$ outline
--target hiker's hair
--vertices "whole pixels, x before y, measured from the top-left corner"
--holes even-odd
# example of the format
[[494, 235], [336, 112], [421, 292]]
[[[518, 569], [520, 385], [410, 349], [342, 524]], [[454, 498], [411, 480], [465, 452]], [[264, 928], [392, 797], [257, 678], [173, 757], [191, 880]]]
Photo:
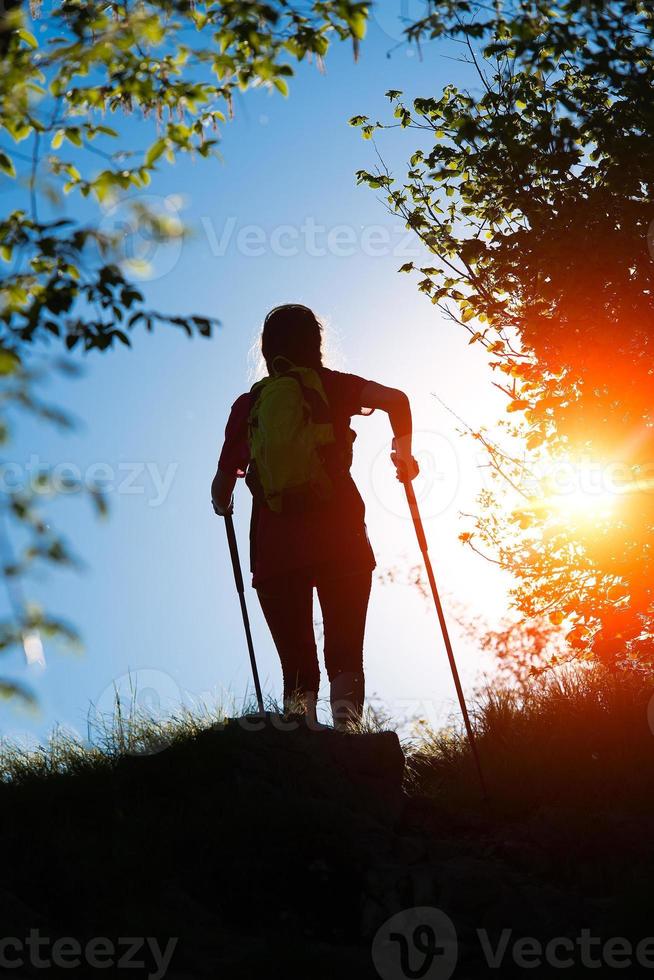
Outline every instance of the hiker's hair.
[[322, 325], [312, 310], [305, 306], [297, 304], [287, 304], [276, 307], [269, 312], [265, 319], [261, 337], [261, 351], [269, 373], [271, 373], [274, 360], [279, 356], [283, 356], [298, 366], [319, 369], [322, 365]]

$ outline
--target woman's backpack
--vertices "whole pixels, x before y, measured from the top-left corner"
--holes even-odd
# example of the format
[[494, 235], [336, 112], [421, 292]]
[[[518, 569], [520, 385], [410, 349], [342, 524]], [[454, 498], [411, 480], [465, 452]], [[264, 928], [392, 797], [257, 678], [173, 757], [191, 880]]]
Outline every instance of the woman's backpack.
[[286, 359], [278, 356], [274, 361], [272, 374], [252, 387], [248, 431], [251, 465], [255, 470], [255, 481], [263, 500], [272, 511], [279, 513], [307, 509], [328, 500], [332, 491], [332, 482], [325, 466], [325, 449], [334, 444], [334, 429], [330, 416], [329, 405], [319, 373], [313, 369], [296, 366]]

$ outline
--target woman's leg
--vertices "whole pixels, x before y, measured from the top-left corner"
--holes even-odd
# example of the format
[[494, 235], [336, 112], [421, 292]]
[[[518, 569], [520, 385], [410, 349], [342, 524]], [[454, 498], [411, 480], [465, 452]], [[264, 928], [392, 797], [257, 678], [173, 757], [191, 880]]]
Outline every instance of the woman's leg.
[[330, 681], [330, 698], [335, 728], [347, 728], [348, 722], [360, 720], [364, 706], [365, 688], [363, 665], [363, 647], [366, 617], [371, 587], [371, 571], [342, 574], [332, 567], [323, 566], [317, 577], [317, 589], [323, 615], [325, 665]]
[[319, 684], [319, 669], [313, 623], [313, 584], [311, 576], [307, 572], [300, 570], [275, 577], [264, 582], [257, 589], [259, 600], [281, 661], [284, 685], [284, 705], [287, 710], [296, 706], [300, 701], [311, 716], [315, 715], [315, 705]]

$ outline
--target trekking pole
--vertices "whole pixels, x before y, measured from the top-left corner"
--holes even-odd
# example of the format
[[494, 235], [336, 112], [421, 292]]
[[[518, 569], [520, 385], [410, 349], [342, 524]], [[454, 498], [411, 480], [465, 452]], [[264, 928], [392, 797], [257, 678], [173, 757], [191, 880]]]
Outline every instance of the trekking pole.
[[244, 585], [237, 543], [232, 514], [225, 514], [224, 519], [236, 586], [239, 598], [246, 636], [247, 645], [253, 674], [255, 690], [260, 714], [265, 714], [264, 706], [256, 662], [254, 649], [244, 592]]
[[413, 486], [411, 481], [405, 477], [401, 482], [403, 483], [416, 534], [425, 565], [441, 629], [468, 738], [484, 799], [488, 799], [485, 782], [480, 763], [477, 747], [464, 696], [444, 614], [439, 595], [430, 558], [428, 552], [428, 545]]

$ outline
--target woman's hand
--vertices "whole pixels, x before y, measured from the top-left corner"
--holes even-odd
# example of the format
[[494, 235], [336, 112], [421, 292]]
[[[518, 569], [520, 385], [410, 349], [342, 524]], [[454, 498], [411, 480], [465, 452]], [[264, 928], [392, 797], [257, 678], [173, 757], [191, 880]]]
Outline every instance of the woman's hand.
[[394, 438], [392, 442], [392, 447], [391, 460], [396, 468], [396, 477], [401, 483], [413, 481], [419, 473], [419, 465], [406, 446]]
[[226, 507], [212, 498], [212, 504], [214, 512], [217, 516], [225, 517], [233, 514], [233, 496], [229, 501]]

